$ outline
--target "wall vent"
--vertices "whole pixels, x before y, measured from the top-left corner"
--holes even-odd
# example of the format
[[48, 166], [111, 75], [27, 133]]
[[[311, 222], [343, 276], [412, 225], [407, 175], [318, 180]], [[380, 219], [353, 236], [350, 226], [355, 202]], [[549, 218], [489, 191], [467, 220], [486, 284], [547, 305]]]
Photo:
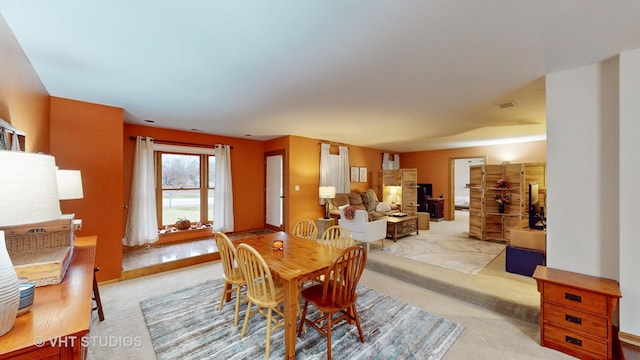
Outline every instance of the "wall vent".
[[516, 106], [516, 105], [515, 101], [510, 101], [508, 102], [502, 103], [497, 106], [501, 108], [501, 109], [508, 108]]

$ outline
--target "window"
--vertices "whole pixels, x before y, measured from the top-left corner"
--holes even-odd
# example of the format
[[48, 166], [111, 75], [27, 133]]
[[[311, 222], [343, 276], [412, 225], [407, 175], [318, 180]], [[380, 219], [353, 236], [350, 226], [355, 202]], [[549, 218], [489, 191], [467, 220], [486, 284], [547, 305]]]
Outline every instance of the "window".
[[[212, 223], [213, 217], [213, 208], [215, 181], [215, 156], [207, 153], [190, 153], [197, 152], [200, 148], [189, 149], [189, 153], [183, 152], [166, 151], [167, 146], [163, 146], [164, 150], [156, 150], [157, 170], [157, 176], [156, 183], [161, 185], [156, 188], [157, 203], [162, 205], [158, 207], [158, 222], [161, 227], [172, 226], [180, 219], [188, 219], [193, 224], [202, 223]], [[186, 150], [184, 149], [168, 149], [172, 150]]]

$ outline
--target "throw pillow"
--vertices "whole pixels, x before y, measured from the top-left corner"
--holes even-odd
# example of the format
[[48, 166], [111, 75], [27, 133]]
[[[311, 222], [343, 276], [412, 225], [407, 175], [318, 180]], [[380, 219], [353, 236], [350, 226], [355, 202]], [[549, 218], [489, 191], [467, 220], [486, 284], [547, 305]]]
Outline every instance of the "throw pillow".
[[367, 210], [368, 212], [373, 211], [375, 210], [379, 202], [376, 194], [374, 190], [369, 188], [366, 192], [367, 200], [368, 198]]
[[389, 203], [383, 202], [379, 202], [376, 207], [376, 211], [390, 211], [391, 209], [391, 207]]

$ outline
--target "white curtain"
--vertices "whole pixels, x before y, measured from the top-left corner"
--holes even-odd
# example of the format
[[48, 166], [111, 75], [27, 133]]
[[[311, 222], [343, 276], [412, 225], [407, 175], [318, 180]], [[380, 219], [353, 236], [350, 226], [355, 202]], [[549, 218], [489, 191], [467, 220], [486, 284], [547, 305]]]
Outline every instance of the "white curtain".
[[349, 156], [349, 152], [348, 147], [344, 146], [339, 146], [339, 156], [338, 175], [336, 189], [336, 193], [350, 193], [350, 177]]
[[154, 242], [158, 240], [158, 227], [156, 211], [155, 177], [154, 164], [154, 155], [152, 139], [148, 138], [144, 139], [139, 135], [136, 140], [136, 147], [134, 159], [132, 180], [127, 222], [123, 242], [124, 245], [132, 246], [141, 245]]
[[19, 136], [16, 132], [15, 134], [14, 132], [12, 140], [11, 149], [13, 151], [22, 151], [20, 147], [19, 140]]
[[213, 214], [214, 212], [213, 227], [213, 231], [230, 232], [234, 231], [233, 197], [232, 188], [231, 164], [230, 151], [230, 145], [216, 145], [214, 153], [215, 155], [215, 180], [214, 203]]
[[[331, 173], [331, 165], [330, 144], [326, 144], [322, 143], [321, 145], [320, 162], [320, 179], [319, 186], [329, 186], [336, 185], [332, 182]], [[323, 199], [319, 199], [319, 204], [324, 205], [326, 200]]]
[[398, 154], [394, 154], [393, 160], [390, 160], [390, 154], [388, 153], [383, 153], [382, 168], [382, 169], [387, 170], [401, 169], [400, 168], [400, 158]]

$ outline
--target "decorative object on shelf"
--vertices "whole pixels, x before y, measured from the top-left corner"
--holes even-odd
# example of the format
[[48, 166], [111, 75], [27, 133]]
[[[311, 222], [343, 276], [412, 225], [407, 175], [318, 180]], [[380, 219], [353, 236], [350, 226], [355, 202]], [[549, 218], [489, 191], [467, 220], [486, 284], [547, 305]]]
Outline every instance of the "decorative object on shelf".
[[336, 191], [334, 186], [320, 186], [319, 189], [319, 197], [320, 199], [324, 199], [325, 213], [325, 219], [329, 219], [329, 213], [328, 204], [326, 199], [331, 199], [335, 198]]
[[507, 194], [503, 195], [496, 195], [495, 198], [495, 202], [499, 204], [499, 213], [504, 213], [505, 211], [505, 204], [510, 202], [511, 196], [511, 194]]
[[[55, 159], [49, 155], [11, 151], [0, 151], [0, 161], [3, 173], [0, 177], [0, 196], [3, 200], [3, 206], [0, 206], [0, 228], [4, 227], [36, 223], [60, 219], [61, 214], [57, 188]], [[0, 229], [0, 336], [10, 331], [12, 328], [19, 309], [20, 297], [19, 281], [5, 243], [5, 234]]]
[[497, 187], [500, 188], [507, 188], [508, 186], [506, 180], [501, 178], [497, 180]]
[[176, 229], [181, 230], [186, 230], [190, 228], [191, 226], [191, 221], [185, 218], [179, 218], [177, 222], [176, 220], [175, 227]]

